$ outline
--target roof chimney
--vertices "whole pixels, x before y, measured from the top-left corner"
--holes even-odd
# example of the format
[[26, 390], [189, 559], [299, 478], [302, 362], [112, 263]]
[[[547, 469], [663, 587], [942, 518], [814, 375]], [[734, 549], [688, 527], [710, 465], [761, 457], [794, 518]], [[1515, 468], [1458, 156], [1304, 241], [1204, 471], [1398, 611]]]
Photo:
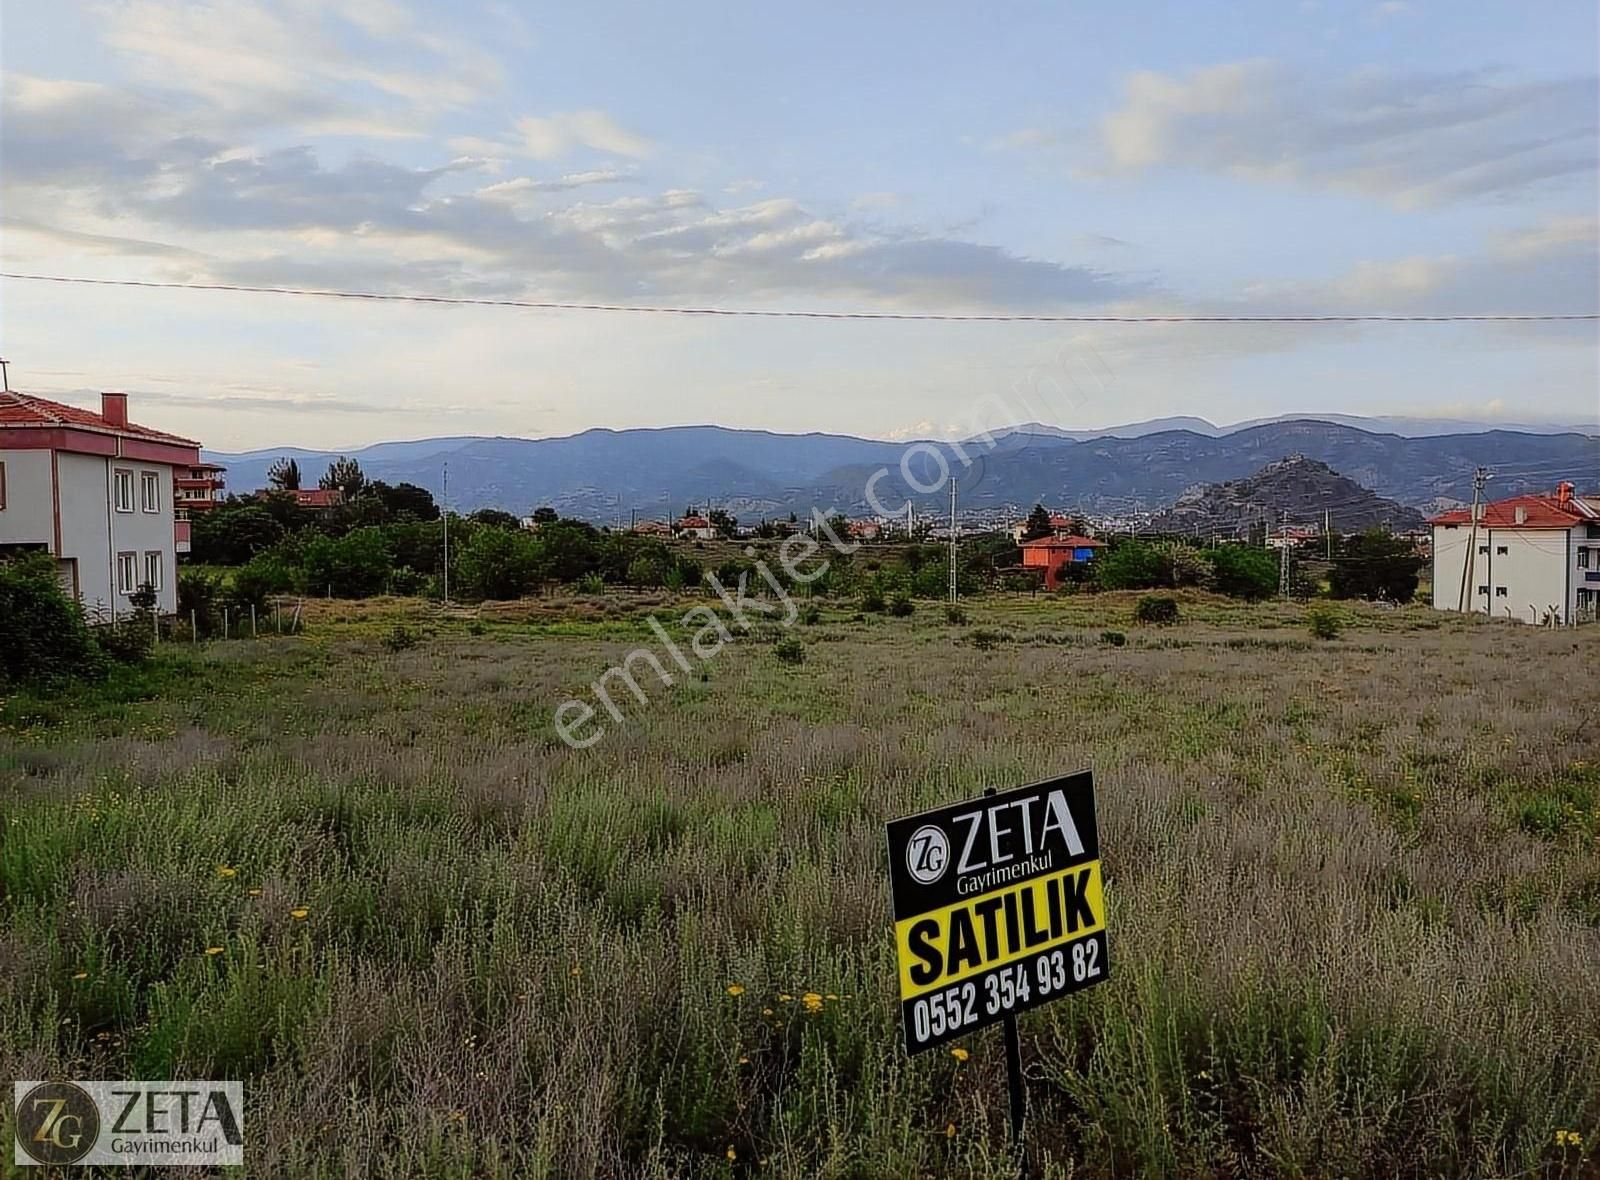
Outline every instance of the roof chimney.
[[1574, 485], [1569, 481], [1562, 481], [1557, 485], [1556, 494], [1558, 507], [1564, 510], [1570, 510], [1573, 495]]
[[1522, 505], [1517, 505], [1514, 511], [1514, 522], [1518, 525], [1522, 525], [1526, 523], [1527, 517], [1527, 511], [1526, 507]]
[[103, 392], [101, 396], [102, 407], [101, 416], [111, 425], [121, 427], [128, 426], [127, 397], [126, 392]]

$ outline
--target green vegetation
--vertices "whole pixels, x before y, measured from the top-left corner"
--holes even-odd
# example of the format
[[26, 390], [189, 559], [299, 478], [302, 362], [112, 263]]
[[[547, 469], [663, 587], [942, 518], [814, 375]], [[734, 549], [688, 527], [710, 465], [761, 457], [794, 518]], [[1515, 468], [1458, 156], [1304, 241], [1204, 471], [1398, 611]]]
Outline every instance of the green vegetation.
[[284, 1176], [1004, 1177], [1004, 1056], [995, 1030], [910, 1061], [900, 1046], [882, 824], [887, 817], [1089, 764], [1098, 769], [1113, 961], [1107, 985], [1022, 1018], [1034, 1161], [1043, 1176], [1586, 1176], [1600, 1124], [1600, 912], [1600, 784], [1587, 699], [1566, 690], [1594, 665], [1594, 637], [1352, 605], [1338, 646], [1311, 643], [1305, 609], [1180, 591], [1182, 630], [1130, 632], [1135, 594], [965, 602], [973, 625], [955, 634], [934, 610], [892, 627], [836, 609], [808, 629], [804, 667], [782, 666], [777, 644], [740, 640], [651, 700], [592, 750], [570, 751], [553, 734], [551, 709], [651, 635], [644, 616], [675, 617], [691, 599], [615, 592], [443, 613], [418, 602], [308, 603], [307, 637], [161, 647], [146, 665], [49, 699], [14, 691], [0, 703], [0, 1068], [14, 1077], [229, 1076], [248, 1083], [252, 1168]]
[[154, 591], [143, 586], [130, 596], [131, 611], [112, 623], [90, 628], [80, 605], [64, 591], [57, 577], [55, 560], [47, 554], [31, 554], [0, 560], [0, 693], [10, 689], [62, 690], [75, 681], [96, 681], [117, 665], [138, 665], [149, 654], [155, 639]]
[[1139, 623], [1155, 625], [1172, 625], [1177, 623], [1180, 617], [1178, 601], [1170, 595], [1144, 595], [1139, 598], [1135, 610], [1135, 618]]
[[1325, 604], [1315, 604], [1308, 611], [1308, 628], [1313, 637], [1322, 640], [1332, 640], [1338, 638], [1343, 629], [1343, 617], [1337, 610]]

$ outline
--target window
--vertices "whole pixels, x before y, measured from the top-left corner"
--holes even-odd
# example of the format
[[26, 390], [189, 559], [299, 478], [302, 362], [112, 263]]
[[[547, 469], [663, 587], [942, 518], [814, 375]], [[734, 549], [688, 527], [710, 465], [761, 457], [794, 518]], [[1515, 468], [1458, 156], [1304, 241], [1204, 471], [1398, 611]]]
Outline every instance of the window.
[[1507, 597], [1507, 587], [1500, 586], [1495, 588], [1495, 597]]
[[1508, 547], [1504, 545], [1496, 546], [1496, 555], [1508, 555]]
[[1478, 551], [1480, 555], [1489, 555], [1490, 551], [1490, 547], [1487, 543], [1479, 546]]
[[147, 513], [157, 513], [160, 509], [160, 492], [159, 473], [151, 471], [143, 471], [141, 475], [141, 506], [143, 511]]
[[137, 555], [133, 552], [125, 552], [117, 555], [118, 590], [121, 594], [128, 595], [137, 590]]
[[146, 551], [145, 556], [145, 576], [144, 581], [154, 590], [158, 591], [162, 589], [162, 578], [163, 570], [162, 553], [158, 551]]
[[[1579, 547], [1577, 551], [1577, 567], [1581, 569], [1586, 569], [1590, 568], [1590, 550], [1586, 547]], [[3, 478], [0, 478], [0, 507], [3, 507]]]
[[115, 469], [113, 475], [114, 508], [117, 512], [133, 512], [133, 474], [131, 470], [123, 469]]
[[1481, 585], [1477, 587], [1477, 595], [1487, 596], [1489, 593], [1489, 587], [1486, 585]]

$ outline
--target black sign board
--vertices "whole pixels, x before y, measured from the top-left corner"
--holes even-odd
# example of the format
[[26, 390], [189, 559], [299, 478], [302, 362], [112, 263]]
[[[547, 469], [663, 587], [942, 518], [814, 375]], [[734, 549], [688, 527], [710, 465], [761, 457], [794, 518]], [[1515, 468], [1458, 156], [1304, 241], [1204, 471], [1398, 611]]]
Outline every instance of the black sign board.
[[1000, 792], [893, 821], [887, 829], [904, 1032], [908, 1052], [917, 1053], [1108, 979], [1109, 965], [1092, 772], [1081, 773]]

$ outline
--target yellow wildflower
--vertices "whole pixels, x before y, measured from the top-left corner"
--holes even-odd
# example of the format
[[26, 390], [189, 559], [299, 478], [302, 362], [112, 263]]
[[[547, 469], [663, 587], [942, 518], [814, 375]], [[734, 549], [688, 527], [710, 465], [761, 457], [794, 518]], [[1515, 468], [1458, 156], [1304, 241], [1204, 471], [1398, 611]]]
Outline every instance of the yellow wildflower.
[[769, 1017], [774, 1014], [774, 1010], [769, 1007], [764, 1007], [761, 1014], [765, 1017]]
[[793, 996], [784, 992], [778, 996], [779, 1001], [785, 1003], [792, 1002]]
[[254, 888], [247, 889], [247, 896], [253, 898], [261, 896], [262, 892], [261, 888], [258, 887]]
[[575, 965], [570, 969], [570, 975], [575, 978], [580, 977], [582, 973], [582, 969], [581, 966]]
[[214, 956], [222, 953], [225, 948], [221, 946], [207, 946], [204, 953], [208, 956]]
[[731, 1162], [737, 1159], [736, 1151], [732, 1145], [729, 1145], [726, 1151], [726, 1158]]
[[749, 1064], [749, 1059], [747, 1055], [741, 1055], [738, 1059], [738, 1064], [742, 1066]]
[[956, 1125], [952, 1122], [947, 1124], [944, 1133], [947, 1139], [955, 1137], [956, 1131]]
[[735, 983], [729, 985], [726, 989], [728, 995], [735, 997], [741, 996], [745, 990], [742, 985]]
[[309, 909], [305, 907], [297, 907], [290, 911], [291, 918], [298, 921], [305, 920], [309, 914]]
[[237, 871], [235, 868], [227, 865], [218, 865], [216, 871], [218, 876], [224, 878], [231, 878], [235, 876]]
[[823, 1005], [823, 1001], [822, 996], [817, 993], [809, 992], [802, 997], [802, 1001], [808, 1012], [814, 1012], [820, 1011]]
[[969, 1059], [970, 1055], [969, 1051], [961, 1047], [955, 1047], [950, 1050], [952, 1056], [959, 1062], [965, 1062]]
[[71, 977], [75, 981], [81, 981], [87, 979], [88, 975], [87, 972], [78, 972]]

